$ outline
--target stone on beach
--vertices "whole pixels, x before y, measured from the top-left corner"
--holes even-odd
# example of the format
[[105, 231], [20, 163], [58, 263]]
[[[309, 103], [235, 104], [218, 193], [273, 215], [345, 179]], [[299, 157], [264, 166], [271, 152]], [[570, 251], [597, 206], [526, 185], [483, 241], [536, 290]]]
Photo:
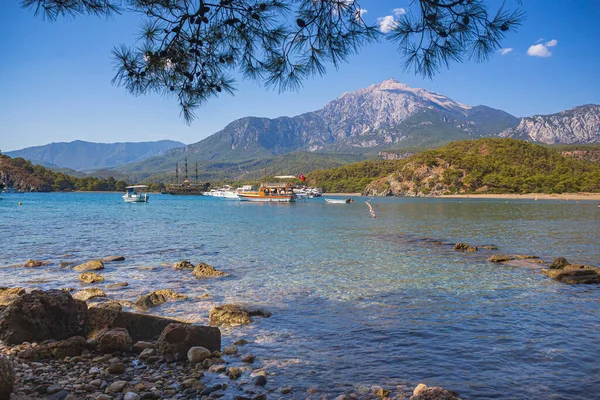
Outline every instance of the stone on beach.
[[194, 267], [192, 273], [195, 277], [200, 278], [211, 277], [226, 276], [230, 274], [218, 270], [212, 266], [208, 264], [204, 263], [200, 263]]
[[19, 353], [19, 357], [23, 359], [35, 361], [47, 359], [63, 359], [66, 357], [72, 357], [79, 356], [87, 347], [87, 340], [81, 336], [75, 336], [61, 341], [59, 341], [39, 344], [38, 346], [25, 349]]
[[118, 262], [125, 261], [125, 257], [123, 256], [107, 256], [103, 258], [102, 257], [102, 261], [105, 263], [110, 262]]
[[189, 349], [187, 353], [187, 357], [189, 362], [194, 363], [198, 363], [203, 361], [211, 356], [211, 351], [203, 347], [199, 346], [194, 346]]
[[78, 291], [73, 294], [72, 297], [77, 300], [86, 301], [93, 298], [102, 297], [106, 297], [106, 294], [101, 289], [97, 288], [87, 288]]
[[103, 270], [104, 268], [104, 264], [102, 260], [98, 259], [99, 260], [92, 260], [82, 264], [80, 264], [74, 267], [73, 270], [80, 272], [87, 271], [92, 271]]
[[159, 353], [165, 355], [176, 355], [181, 359], [186, 358], [189, 350], [193, 347], [201, 346], [212, 352], [220, 350], [221, 342], [221, 333], [219, 329], [214, 327], [187, 325], [178, 323], [174, 323], [167, 326], [161, 334], [157, 342], [156, 348]]
[[409, 400], [460, 400], [458, 393], [451, 391], [438, 387], [427, 387], [425, 384], [421, 383], [414, 389], [413, 394]]
[[132, 339], [127, 329], [121, 328], [115, 328], [111, 329], [106, 329], [100, 332], [96, 335], [96, 339], [98, 342], [98, 351], [105, 353], [111, 353], [115, 351], [128, 351], [130, 348], [132, 343]]
[[1, 355], [0, 356], [0, 400], [8, 400], [13, 390], [14, 380], [15, 377], [12, 362], [7, 358]]
[[209, 315], [210, 325], [238, 325], [247, 324], [253, 322], [252, 316], [270, 317], [272, 313], [261, 309], [251, 309], [240, 305], [230, 304], [213, 307], [210, 311]]
[[85, 303], [72, 298], [68, 292], [60, 290], [39, 291], [35, 290], [30, 293], [22, 295], [7, 307], [3, 312], [0, 318], [0, 339], [9, 344], [19, 344], [25, 342], [37, 342], [50, 339], [61, 340], [76, 336], [84, 336], [87, 305]]
[[96, 273], [92, 272], [84, 272], [79, 275], [79, 279], [81, 282], [90, 284], [93, 283], [102, 282], [104, 281], [104, 277]]
[[187, 296], [179, 294], [171, 290], [167, 289], [157, 290], [147, 294], [140, 296], [135, 302], [135, 307], [146, 311], [151, 308], [166, 302], [168, 300], [183, 300], [188, 298]]
[[596, 284], [600, 283], [600, 268], [578, 264], [569, 264], [560, 269], [543, 269], [542, 271], [546, 276], [564, 283], [573, 284]]

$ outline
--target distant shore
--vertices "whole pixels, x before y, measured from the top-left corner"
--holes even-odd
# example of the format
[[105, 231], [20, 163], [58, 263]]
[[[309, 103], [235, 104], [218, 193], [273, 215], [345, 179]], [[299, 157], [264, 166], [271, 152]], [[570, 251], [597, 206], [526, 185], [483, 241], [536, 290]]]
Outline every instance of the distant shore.
[[600, 200], [600, 193], [574, 193], [552, 194], [542, 194], [530, 193], [528, 194], [475, 194], [445, 195], [440, 197], [445, 198], [465, 198], [488, 199], [523, 199], [554, 200], [561, 200], [568, 201], [573, 200], [577, 201], [582, 200]]

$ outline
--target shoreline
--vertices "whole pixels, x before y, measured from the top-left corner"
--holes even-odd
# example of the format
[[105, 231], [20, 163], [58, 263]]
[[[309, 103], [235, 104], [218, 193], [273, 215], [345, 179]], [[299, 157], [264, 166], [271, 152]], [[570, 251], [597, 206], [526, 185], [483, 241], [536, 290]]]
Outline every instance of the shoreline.
[[573, 200], [577, 201], [582, 200], [587, 200], [600, 201], [600, 193], [573, 193], [551, 194], [527, 193], [529, 194], [459, 194], [438, 196], [439, 198], [482, 199], [506, 199], [519, 200], [517, 199], [534, 200], [537, 198], [539, 200], [555, 200], [568, 201]]

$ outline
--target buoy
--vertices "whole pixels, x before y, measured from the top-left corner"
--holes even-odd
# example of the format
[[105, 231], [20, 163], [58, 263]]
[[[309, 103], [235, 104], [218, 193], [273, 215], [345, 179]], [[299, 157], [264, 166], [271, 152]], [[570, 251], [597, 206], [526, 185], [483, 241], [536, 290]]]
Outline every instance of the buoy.
[[18, 202], [18, 205], [21, 206], [22, 204], [22, 202]]

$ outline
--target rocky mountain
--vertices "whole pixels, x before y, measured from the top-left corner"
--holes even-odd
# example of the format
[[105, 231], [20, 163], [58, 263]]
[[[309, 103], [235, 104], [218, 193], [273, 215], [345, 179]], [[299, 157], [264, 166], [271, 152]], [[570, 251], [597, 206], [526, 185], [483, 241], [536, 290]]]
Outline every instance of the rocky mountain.
[[600, 143], [600, 105], [595, 105], [591, 104], [577, 107], [557, 113], [548, 115], [537, 115], [521, 119], [520, 123], [516, 127], [508, 129], [500, 133], [500, 137], [510, 137], [549, 144], [567, 144]]
[[185, 146], [182, 142], [164, 140], [152, 142], [143, 142], [135, 143], [131, 142], [117, 143], [94, 143], [77, 140], [70, 142], [51, 143], [47, 145], [31, 147], [5, 153], [12, 158], [20, 157], [32, 161], [33, 163], [49, 167], [68, 168], [79, 171], [87, 171], [113, 167], [129, 163], [142, 161], [150, 157], [161, 155], [174, 148]]
[[199, 142], [167, 152], [164, 156], [151, 159], [133, 166], [124, 167], [123, 171], [165, 170], [173, 168], [176, 162], [182, 163], [185, 158], [190, 162], [199, 162], [203, 164], [239, 163], [273, 157], [293, 152], [309, 152], [327, 154], [350, 154], [363, 157], [375, 156], [379, 150], [394, 149], [409, 147], [429, 147], [457, 140], [491, 136], [517, 125], [519, 119], [505, 112], [485, 106], [470, 106], [459, 103], [445, 96], [423, 89], [415, 89], [394, 80], [387, 80], [378, 84], [349, 93], [345, 93], [329, 103], [322, 109], [292, 117], [269, 118], [245, 117], [232, 122], [222, 130]]

